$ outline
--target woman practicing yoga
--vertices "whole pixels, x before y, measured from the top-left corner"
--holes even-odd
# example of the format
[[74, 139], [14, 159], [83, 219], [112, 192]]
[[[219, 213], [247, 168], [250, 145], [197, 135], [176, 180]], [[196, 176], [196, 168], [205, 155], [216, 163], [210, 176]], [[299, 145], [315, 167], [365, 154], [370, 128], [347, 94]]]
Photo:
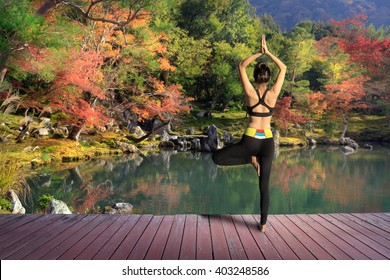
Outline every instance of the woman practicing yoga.
[[[248, 126], [245, 130], [241, 140], [237, 143], [222, 149], [213, 154], [213, 159], [216, 164], [221, 165], [238, 165], [252, 163], [259, 177], [260, 201], [260, 207], [261, 215], [259, 228], [263, 233], [265, 230], [269, 206], [269, 182], [272, 162], [274, 154], [274, 143], [273, 136], [270, 125], [273, 111], [284, 81], [287, 66], [268, 51], [264, 34], [262, 37], [261, 51], [241, 61], [239, 65], [239, 71], [242, 84], [245, 93], [249, 122]], [[250, 82], [246, 72], [246, 66], [262, 55], [267, 55], [277, 66], [279, 70], [275, 84], [271, 88], [267, 88], [270, 77], [270, 70], [266, 64], [261, 62], [257, 63], [254, 70], [254, 78], [256, 85], [256, 89]]]

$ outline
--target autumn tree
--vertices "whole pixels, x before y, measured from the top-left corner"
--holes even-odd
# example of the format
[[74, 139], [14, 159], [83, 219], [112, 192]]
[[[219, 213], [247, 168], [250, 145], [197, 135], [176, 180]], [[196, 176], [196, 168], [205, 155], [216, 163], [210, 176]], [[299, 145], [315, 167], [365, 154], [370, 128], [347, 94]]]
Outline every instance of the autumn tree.
[[351, 77], [337, 84], [331, 84], [325, 86], [326, 90], [326, 95], [325, 99], [327, 104], [327, 110], [336, 114], [339, 114], [342, 118], [344, 127], [340, 136], [340, 139], [344, 138], [347, 131], [349, 118], [349, 112], [355, 109], [366, 109], [368, 106], [364, 99], [366, 95], [366, 91], [364, 87], [364, 83], [369, 80], [368, 78], [360, 75], [359, 76]]
[[292, 97], [284, 97], [280, 100], [279, 100], [275, 107], [275, 118], [274, 120], [276, 125], [284, 130], [286, 138], [288, 135], [288, 130], [292, 125], [296, 124], [300, 124], [305, 123], [307, 119], [304, 117], [302, 115], [298, 110], [292, 109], [291, 108]]

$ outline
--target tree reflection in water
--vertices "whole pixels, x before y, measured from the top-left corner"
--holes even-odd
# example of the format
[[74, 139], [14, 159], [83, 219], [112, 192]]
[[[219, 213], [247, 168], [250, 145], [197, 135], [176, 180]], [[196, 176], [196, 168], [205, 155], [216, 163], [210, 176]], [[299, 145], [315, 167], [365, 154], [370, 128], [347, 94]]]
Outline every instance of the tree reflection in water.
[[[258, 180], [254, 170], [250, 165], [234, 167], [218, 167], [212, 162], [211, 154], [184, 152], [162, 151], [158, 153], [141, 154], [92, 160], [71, 169], [42, 173], [29, 181], [35, 202], [26, 207], [30, 214], [37, 211], [36, 201], [41, 194], [50, 194], [72, 206], [75, 213], [91, 212], [116, 202], [127, 202], [133, 204], [135, 213], [166, 214], [191, 213], [206, 214], [229, 213], [259, 213]], [[372, 151], [362, 151], [345, 157], [337, 147], [322, 147], [313, 149], [281, 150], [274, 162], [271, 177], [271, 196], [270, 213], [313, 213], [390, 211], [389, 160], [387, 148], [379, 148]]]

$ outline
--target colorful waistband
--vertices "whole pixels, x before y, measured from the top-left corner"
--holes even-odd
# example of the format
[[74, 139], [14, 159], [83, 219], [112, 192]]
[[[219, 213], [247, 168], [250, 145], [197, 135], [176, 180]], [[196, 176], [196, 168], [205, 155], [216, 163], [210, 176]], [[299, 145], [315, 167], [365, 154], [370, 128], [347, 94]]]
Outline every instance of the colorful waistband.
[[273, 136], [271, 129], [258, 129], [249, 127], [244, 131], [244, 135], [246, 135], [250, 137], [253, 137], [259, 139], [263, 139], [272, 138]]

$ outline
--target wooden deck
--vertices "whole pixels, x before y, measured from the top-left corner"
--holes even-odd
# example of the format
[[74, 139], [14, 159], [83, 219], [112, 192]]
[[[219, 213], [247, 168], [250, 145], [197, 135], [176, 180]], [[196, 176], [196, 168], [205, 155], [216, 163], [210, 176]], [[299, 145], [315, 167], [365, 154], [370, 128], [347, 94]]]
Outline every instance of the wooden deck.
[[270, 215], [266, 233], [260, 233], [257, 227], [258, 215], [182, 215], [164, 216], [140, 215], [0, 215], [0, 259], [18, 260], [23, 259], [61, 259], [65, 260], [76, 259], [84, 260], [131, 259], [166, 259], [170, 260], [183, 259], [216, 259], [220, 260], [231, 259], [284, 259], [289, 260], [302, 259], [306, 260], [317, 259], [325, 260], [332, 259], [373, 259], [377, 260], [390, 259], [390, 213], [281, 215]]

